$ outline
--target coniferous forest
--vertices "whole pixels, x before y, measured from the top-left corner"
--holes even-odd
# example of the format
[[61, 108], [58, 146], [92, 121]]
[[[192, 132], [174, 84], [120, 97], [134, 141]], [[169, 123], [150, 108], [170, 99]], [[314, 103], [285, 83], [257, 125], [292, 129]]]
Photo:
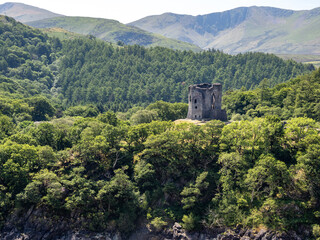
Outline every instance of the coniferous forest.
[[[320, 238], [320, 70], [308, 65], [283, 60], [271, 54], [248, 53], [231, 56], [217, 50], [210, 50], [199, 53], [172, 50], [157, 47], [148, 49], [140, 46], [116, 46], [88, 36], [80, 39], [64, 40], [49, 37], [38, 30], [23, 25], [10, 18], [0, 16], [0, 229], [6, 226], [12, 215], [23, 215], [31, 209], [41, 209], [40, 221], [45, 216], [49, 224], [67, 218], [71, 228], [85, 229], [92, 231], [118, 231], [125, 234], [133, 232], [142, 222], [159, 231], [178, 221], [185, 230], [194, 231], [241, 226], [245, 228], [263, 228], [283, 232], [304, 228], [309, 230], [308, 239]], [[226, 123], [215, 120], [199, 125], [187, 122], [178, 123], [174, 120], [185, 118], [187, 113], [187, 93], [189, 84], [222, 82], [224, 90], [223, 106], [227, 111], [230, 121]]]

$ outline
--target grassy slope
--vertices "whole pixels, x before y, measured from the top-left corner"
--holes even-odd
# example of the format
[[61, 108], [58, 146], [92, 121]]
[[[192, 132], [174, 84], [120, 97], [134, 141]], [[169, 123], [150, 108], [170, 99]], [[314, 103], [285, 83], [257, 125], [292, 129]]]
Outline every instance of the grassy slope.
[[56, 37], [60, 39], [61, 40], [73, 39], [78, 38], [85, 37], [84, 35], [76, 33], [71, 32], [64, 29], [63, 28], [53, 27], [54, 28], [49, 28], [41, 29], [42, 31], [51, 37]]
[[293, 60], [298, 62], [314, 64], [313, 65], [318, 68], [320, 67], [320, 55], [314, 55], [292, 54], [278, 54], [276, 55], [286, 60], [292, 59]]
[[200, 51], [200, 48], [194, 45], [172, 39], [169, 39], [159, 35], [150, 33], [140, 29], [122, 24], [120, 22], [113, 20], [101, 19], [97, 18], [79, 17], [57, 17], [59, 18], [54, 18], [38, 21], [28, 23], [28, 25], [39, 28], [62, 28], [68, 31], [80, 34], [88, 35], [92, 35], [98, 38], [102, 39], [106, 41], [113, 42], [121, 41], [128, 45], [137, 44], [150, 47], [153, 46], [160, 46], [172, 48], [174, 49]]

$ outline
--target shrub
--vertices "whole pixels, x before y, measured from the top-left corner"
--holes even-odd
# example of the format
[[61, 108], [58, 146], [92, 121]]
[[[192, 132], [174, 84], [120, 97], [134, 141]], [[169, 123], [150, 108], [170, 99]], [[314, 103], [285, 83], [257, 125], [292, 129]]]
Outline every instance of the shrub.
[[161, 217], [156, 217], [151, 221], [151, 225], [158, 231], [162, 230], [168, 223], [164, 221], [163, 221]]

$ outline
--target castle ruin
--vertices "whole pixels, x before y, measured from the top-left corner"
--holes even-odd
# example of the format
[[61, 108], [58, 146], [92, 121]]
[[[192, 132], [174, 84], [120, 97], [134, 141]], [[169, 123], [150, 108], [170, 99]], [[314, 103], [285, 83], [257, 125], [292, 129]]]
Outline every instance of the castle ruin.
[[227, 116], [225, 110], [221, 109], [222, 97], [222, 85], [219, 83], [210, 84], [206, 83], [201, 84], [189, 85], [188, 104], [189, 102], [188, 113], [187, 118], [194, 120], [211, 120], [215, 119], [223, 121], [227, 121]]

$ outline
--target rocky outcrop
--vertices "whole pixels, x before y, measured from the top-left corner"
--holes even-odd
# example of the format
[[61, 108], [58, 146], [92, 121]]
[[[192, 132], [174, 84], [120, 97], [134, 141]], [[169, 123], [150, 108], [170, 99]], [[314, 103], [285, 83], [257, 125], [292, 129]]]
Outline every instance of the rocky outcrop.
[[175, 223], [172, 228], [173, 235], [170, 239], [189, 240], [252, 240], [300, 240], [304, 239], [300, 237], [294, 232], [290, 233], [284, 233], [280, 234], [273, 231], [269, 231], [265, 229], [261, 229], [260, 231], [249, 229], [244, 229], [240, 227], [236, 229], [216, 229], [209, 232], [195, 233], [188, 233], [182, 228], [180, 224]]
[[[307, 236], [303, 237], [299, 236], [294, 232], [283, 233], [279, 233], [265, 229], [255, 230], [250, 229], [246, 229], [239, 227], [235, 229], [226, 229], [220, 228], [208, 230], [204, 230], [203, 232], [189, 232], [185, 231], [179, 223], [175, 223], [170, 229], [166, 229], [160, 232], [156, 232], [149, 229], [145, 228], [136, 232], [130, 236], [129, 240], [150, 240], [148, 239], [157, 240], [166, 240], [170, 239], [177, 240], [302, 240], [307, 238]], [[306, 233], [307, 235], [310, 233]]]
[[0, 239], [7, 240], [41, 240], [49, 239], [60, 240], [113, 240], [122, 240], [121, 236], [120, 234], [102, 233], [95, 233], [83, 231], [70, 232], [64, 233], [60, 236], [59, 234], [55, 233], [48, 233], [44, 235], [40, 233], [35, 232], [31, 233], [21, 233], [16, 229], [12, 231], [8, 233], [8, 232], [4, 234], [0, 234]]
[[11, 215], [0, 232], [0, 239], [7, 240], [41, 240], [45, 239], [64, 240], [88, 240], [92, 239], [107, 240], [150, 240], [166, 240], [170, 239], [179, 240], [261, 240], [300, 240], [307, 239], [311, 235], [309, 231], [299, 229], [301, 237], [295, 232], [279, 233], [265, 229], [256, 230], [239, 227], [235, 229], [229, 229], [219, 228], [207, 230], [200, 232], [189, 232], [183, 229], [179, 223], [174, 223], [173, 227], [158, 231], [146, 226], [142, 226], [129, 236], [116, 232], [108, 231], [98, 233], [80, 229], [80, 220], [71, 220], [62, 216], [58, 217], [49, 217], [44, 210], [38, 209], [30, 208], [28, 212], [23, 213], [19, 212]]
[[108, 232], [96, 233], [80, 229], [81, 224], [81, 220], [74, 217], [66, 216], [62, 213], [53, 217], [49, 215], [45, 209], [31, 207], [27, 212], [17, 211], [9, 217], [0, 232], [0, 240], [43, 240], [47, 239], [62, 240], [88, 240], [92, 239], [117, 240], [122, 240], [120, 233]]

